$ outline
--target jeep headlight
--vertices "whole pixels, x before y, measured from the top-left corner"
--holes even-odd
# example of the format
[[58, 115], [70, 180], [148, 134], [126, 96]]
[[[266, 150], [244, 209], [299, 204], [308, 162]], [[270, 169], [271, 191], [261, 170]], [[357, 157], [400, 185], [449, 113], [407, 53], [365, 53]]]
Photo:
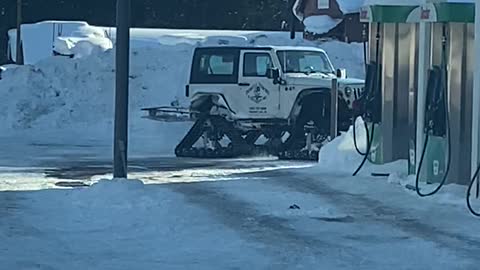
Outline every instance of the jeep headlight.
[[351, 97], [353, 91], [352, 88], [348, 87], [345, 87], [344, 92], [346, 97], [349, 98]]

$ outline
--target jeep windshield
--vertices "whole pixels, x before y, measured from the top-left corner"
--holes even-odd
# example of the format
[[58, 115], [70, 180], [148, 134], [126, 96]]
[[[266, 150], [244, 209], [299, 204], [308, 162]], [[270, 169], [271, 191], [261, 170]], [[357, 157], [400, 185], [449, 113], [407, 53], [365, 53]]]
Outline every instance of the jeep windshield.
[[306, 74], [319, 73], [327, 75], [336, 74], [328, 58], [325, 53], [316, 51], [305, 51], [293, 50], [291, 51], [285, 50], [283, 51], [277, 51], [277, 55], [279, 59], [284, 73], [302, 73]]

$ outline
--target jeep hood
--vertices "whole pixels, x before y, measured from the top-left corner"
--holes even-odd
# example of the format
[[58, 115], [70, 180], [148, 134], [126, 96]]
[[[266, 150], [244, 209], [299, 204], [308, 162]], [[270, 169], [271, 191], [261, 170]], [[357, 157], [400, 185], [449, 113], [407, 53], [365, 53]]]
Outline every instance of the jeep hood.
[[[329, 80], [336, 78], [335, 74], [327, 74], [329, 75], [319, 73], [309, 74], [309, 75], [301, 73], [296, 73], [294, 74], [287, 74], [285, 78], [288, 83], [290, 84], [307, 85], [324, 87], [328, 86], [329, 88], [331, 84]], [[338, 79], [339, 84], [344, 85], [353, 85], [364, 84], [364, 80], [352, 78], [348, 78], [344, 79]]]
[[338, 79], [338, 81], [340, 84], [347, 85], [353, 85], [364, 84], [365, 82], [365, 81], [361, 79], [351, 78], [346, 78], [344, 79]]

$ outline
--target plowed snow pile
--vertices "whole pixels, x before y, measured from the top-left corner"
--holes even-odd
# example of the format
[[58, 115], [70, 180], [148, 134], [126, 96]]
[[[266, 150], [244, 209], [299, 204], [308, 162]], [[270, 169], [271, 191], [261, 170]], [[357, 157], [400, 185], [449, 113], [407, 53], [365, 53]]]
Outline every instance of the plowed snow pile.
[[[91, 139], [109, 141], [112, 135], [115, 69], [114, 64], [114, 49], [75, 59], [60, 57], [48, 57], [32, 65], [7, 69], [2, 75], [0, 82], [0, 94], [2, 98], [0, 102], [0, 132], [2, 136], [25, 137], [36, 141], [51, 140], [64, 143], [84, 141]], [[137, 41], [133, 35], [131, 55], [130, 82], [130, 135], [133, 140], [143, 138], [139, 144], [154, 142], [171, 145], [164, 150], [170, 154], [172, 146], [184, 135], [190, 124], [163, 124], [141, 118], [142, 114], [140, 109], [145, 107], [167, 105], [175, 101], [185, 104], [184, 87], [188, 80], [191, 59], [195, 46], [218, 42], [233, 45], [239, 43], [285, 45], [317, 45], [300, 39], [290, 40], [288, 33], [272, 33], [264, 32], [240, 33], [237, 37], [232, 32], [226, 41], [217, 34], [211, 30], [200, 40], [196, 34], [190, 38], [186, 33], [175, 37], [169, 32], [165, 37], [165, 43], [162, 45], [163, 36], [158, 32], [152, 34], [147, 40], [144, 33]], [[326, 50], [336, 67], [348, 69], [351, 77], [363, 77], [362, 48], [361, 44], [348, 44], [337, 42], [329, 42], [319, 46]], [[174, 42], [177, 37], [179, 42]]]

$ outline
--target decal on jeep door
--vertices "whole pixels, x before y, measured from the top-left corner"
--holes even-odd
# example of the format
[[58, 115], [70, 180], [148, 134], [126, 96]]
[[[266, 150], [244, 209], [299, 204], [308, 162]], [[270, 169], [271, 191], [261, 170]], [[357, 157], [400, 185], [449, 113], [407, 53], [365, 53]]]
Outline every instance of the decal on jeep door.
[[248, 89], [247, 88], [246, 94], [249, 99], [258, 104], [259, 103], [267, 99], [270, 93], [268, 89], [267, 89], [260, 83], [256, 83]]

